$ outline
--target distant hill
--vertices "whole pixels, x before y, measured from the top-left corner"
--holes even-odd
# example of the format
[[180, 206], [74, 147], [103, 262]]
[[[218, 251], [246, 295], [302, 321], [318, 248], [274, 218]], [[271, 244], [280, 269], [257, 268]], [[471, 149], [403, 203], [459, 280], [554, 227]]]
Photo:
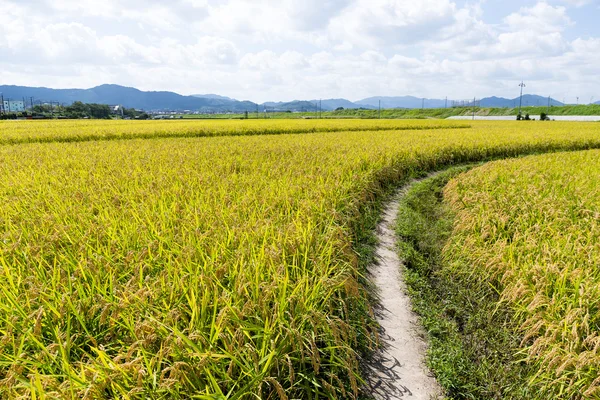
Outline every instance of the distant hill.
[[[107, 84], [88, 89], [54, 89], [39, 87], [11, 86], [7, 85], [0, 86], [0, 91], [5, 98], [15, 99], [19, 100], [25, 98], [29, 104], [31, 96], [37, 102], [56, 102], [70, 104], [76, 101], [114, 105], [122, 105], [128, 108], [142, 109], [148, 111], [183, 111], [188, 110], [194, 112], [256, 112], [257, 106], [261, 113], [266, 109], [270, 111], [308, 111], [313, 112], [317, 110], [320, 102], [323, 111], [331, 111], [342, 107], [346, 109], [377, 109], [380, 101], [382, 109], [403, 109], [438, 108], [451, 107], [453, 100], [437, 99], [424, 99], [412, 96], [382, 97], [372, 97], [354, 102], [342, 98], [317, 100], [297, 100], [289, 102], [267, 102], [259, 105], [249, 101], [242, 101], [215, 94], [199, 94], [191, 96], [184, 96], [173, 92], [163, 91], [142, 91], [134, 88]], [[499, 97], [486, 97], [479, 101], [481, 107], [498, 107], [513, 108], [518, 106], [520, 98], [510, 99]], [[548, 104], [548, 97], [527, 94], [523, 96], [522, 106], [544, 106]], [[560, 106], [564, 104], [551, 98], [551, 105]]]
[[261, 105], [261, 111], [266, 110], [270, 112], [284, 111], [313, 112], [317, 110], [318, 104], [307, 101], [295, 100], [290, 102], [266, 102]]
[[[505, 108], [514, 108], [515, 104], [514, 100], [500, 97], [493, 96], [491, 97], [484, 98], [480, 100], [480, 107]], [[518, 107], [518, 98], [516, 104]]]
[[[519, 106], [519, 96], [513, 99], [509, 99], [496, 97], [488, 97], [480, 100], [480, 107], [514, 108]], [[548, 97], [527, 94], [523, 95], [522, 102], [522, 107], [531, 106], [548, 106]], [[550, 98], [550, 106], [560, 106], [565, 105], [557, 100]]]
[[36, 101], [48, 102], [52, 101], [69, 104], [78, 101], [86, 103], [113, 104], [118, 104], [128, 108], [144, 109], [149, 111], [172, 110], [184, 110], [210, 112], [224, 112], [228, 111], [237, 112], [256, 109], [256, 104], [248, 101], [243, 102], [226, 98], [183, 96], [173, 92], [146, 92], [133, 88], [116, 85], [103, 85], [89, 89], [54, 89], [4, 85], [0, 86], [0, 90], [5, 98], [20, 99], [24, 97], [29, 101], [31, 96]]
[[332, 99], [314, 100], [310, 101], [315, 104], [321, 103], [322, 109], [326, 111], [331, 111], [335, 110], [339, 108], [350, 109], [366, 108], [371, 109], [377, 108], [377, 107], [361, 104], [355, 103], [357, 102], [352, 102], [346, 99], [338, 98], [340, 99]]
[[[356, 104], [377, 107], [380, 100], [381, 106], [386, 109], [395, 108], [406, 108], [410, 109], [423, 108], [438, 108], [451, 107], [453, 100], [437, 99], [425, 99], [412, 96], [405, 96], [401, 97], [373, 97], [357, 101]], [[510, 99], [492, 96], [478, 100], [479, 106], [484, 107], [512, 108], [518, 106], [520, 98]], [[540, 106], [548, 104], [548, 98], [536, 95], [523, 95], [522, 106]], [[564, 105], [563, 104], [551, 98], [551, 105], [556, 106]]]
[[263, 106], [276, 111], [317, 111], [320, 105], [323, 111], [332, 111], [342, 107], [345, 109], [372, 108], [374, 107], [360, 105], [345, 99], [325, 99], [321, 100], [313, 100], [309, 101], [303, 100], [296, 100], [289, 102], [269, 102], [263, 103]]
[[210, 99], [227, 100], [234, 101], [238, 101], [229, 97], [223, 96], [222, 96], [214, 94], [194, 94], [193, 97]]
[[[356, 104], [373, 108], [378, 108], [380, 100], [381, 102], [381, 107], [385, 109], [398, 108], [406, 108], [410, 109], [419, 108], [444, 108], [446, 105], [446, 100], [434, 99], [428, 99], [418, 98], [413, 96], [391, 97], [372, 97], [357, 101]], [[450, 106], [451, 102], [449, 99], [447, 105]]]

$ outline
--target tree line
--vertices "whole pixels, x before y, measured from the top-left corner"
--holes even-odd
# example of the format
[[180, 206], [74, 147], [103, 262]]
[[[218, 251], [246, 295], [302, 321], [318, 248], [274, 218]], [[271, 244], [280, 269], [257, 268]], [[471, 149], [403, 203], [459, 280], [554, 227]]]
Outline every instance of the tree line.
[[76, 102], [68, 106], [48, 104], [42, 104], [36, 105], [30, 110], [22, 112], [3, 113], [0, 117], [0, 119], [12, 119], [28, 117], [47, 118], [89, 119], [111, 119], [114, 117], [120, 117], [134, 119], [148, 119], [149, 117], [147, 113], [130, 108], [123, 108], [122, 113], [120, 109], [118, 114], [113, 113], [111, 107], [104, 104]]

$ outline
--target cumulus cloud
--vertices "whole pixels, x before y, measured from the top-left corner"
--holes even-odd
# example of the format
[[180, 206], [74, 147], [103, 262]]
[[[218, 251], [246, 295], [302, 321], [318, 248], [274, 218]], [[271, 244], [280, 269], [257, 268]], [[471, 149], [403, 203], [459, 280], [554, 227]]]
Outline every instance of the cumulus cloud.
[[571, 11], [580, 12], [595, 2], [584, 0], [550, 0], [531, 3], [525, 7], [518, 0], [504, 0], [501, 15], [485, 1], [459, 2], [455, 0], [307, 0], [303, 2], [292, 0], [174, 0], [168, 3], [156, 0], [106, 1], [84, 0], [0, 0], [0, 84], [17, 84], [62, 87], [88, 87], [103, 83], [118, 83], [150, 90], [170, 90], [186, 93], [212, 92], [255, 101], [343, 97], [354, 99], [375, 95], [414, 95], [427, 97], [446, 96], [464, 98], [487, 95], [512, 95], [517, 80], [528, 79], [532, 91], [549, 89], [558, 92], [565, 86], [600, 97], [600, 86], [596, 78], [600, 55], [600, 32], [580, 32]]
[[554, 7], [545, 2], [540, 2], [532, 7], [526, 8], [522, 8], [517, 12], [512, 13], [504, 19], [505, 22], [510, 29], [516, 30], [525, 29], [536, 32], [541, 34], [551, 32], [564, 30], [565, 27], [571, 23], [571, 19], [567, 16], [565, 7]]
[[335, 39], [349, 41], [357, 45], [367, 47], [382, 45], [392, 46], [412, 44], [435, 35], [441, 30], [453, 23], [456, 10], [456, 5], [448, 0], [423, 0], [419, 1], [387, 0], [357, 0], [340, 14], [332, 19], [329, 26], [329, 34]]

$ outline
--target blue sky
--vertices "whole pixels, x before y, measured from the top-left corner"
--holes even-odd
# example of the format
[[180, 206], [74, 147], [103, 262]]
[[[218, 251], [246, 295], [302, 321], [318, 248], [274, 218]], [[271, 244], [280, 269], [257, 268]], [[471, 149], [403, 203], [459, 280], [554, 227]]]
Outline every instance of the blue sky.
[[[579, 37], [586, 38], [600, 36], [600, 29], [598, 23], [600, 16], [600, 2], [596, 1], [579, 2], [575, 1], [554, 1], [548, 3], [555, 6], [566, 6], [566, 14], [572, 19], [572, 24], [568, 25], [565, 30], [565, 37], [569, 39], [573, 40]], [[521, 8], [533, 7], [539, 1], [533, 0], [525, 0], [521, 1], [511, 0], [502, 1], [498, 0], [489, 0], [481, 3], [483, 14], [483, 20], [488, 23], [493, 24], [501, 23], [502, 19]], [[466, 1], [462, 1], [461, 4], [466, 4]]]
[[526, 91], [570, 102], [600, 100], [600, 81], [597, 77], [600, 64], [600, 0], [417, 0], [170, 0], [130, 0], [126, 2], [115, 0], [0, 0], [0, 84], [57, 87], [90, 87], [105, 83], [115, 83], [147, 90], [172, 90], [183, 94], [212, 93], [256, 101], [345, 97], [354, 100], [376, 95], [391, 96], [412, 95], [422, 97], [463, 99], [488, 96], [517, 97], [520, 79], [526, 80]]

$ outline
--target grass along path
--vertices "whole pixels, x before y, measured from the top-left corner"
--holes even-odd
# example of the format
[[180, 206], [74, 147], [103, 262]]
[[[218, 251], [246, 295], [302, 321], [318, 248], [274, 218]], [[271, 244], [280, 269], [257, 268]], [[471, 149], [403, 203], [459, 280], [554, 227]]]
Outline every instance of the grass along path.
[[[427, 364], [433, 371], [449, 399], [528, 398], [528, 393], [511, 390], [511, 385], [523, 379], [522, 364], [512, 363], [494, 356], [500, 354], [503, 346], [513, 347], [519, 342], [516, 336], [507, 334], [502, 330], [481, 328], [489, 325], [500, 326], [506, 314], [498, 312], [491, 301], [483, 301], [480, 290], [450, 274], [443, 274], [439, 271], [443, 268], [442, 251], [452, 231], [453, 216], [443, 204], [443, 189], [449, 180], [466, 171], [469, 167], [459, 167], [450, 169], [430, 179], [415, 184], [400, 203], [399, 216], [396, 227], [400, 255], [405, 265], [404, 274], [413, 306], [427, 332], [428, 349]], [[490, 318], [497, 322], [492, 325]]]

